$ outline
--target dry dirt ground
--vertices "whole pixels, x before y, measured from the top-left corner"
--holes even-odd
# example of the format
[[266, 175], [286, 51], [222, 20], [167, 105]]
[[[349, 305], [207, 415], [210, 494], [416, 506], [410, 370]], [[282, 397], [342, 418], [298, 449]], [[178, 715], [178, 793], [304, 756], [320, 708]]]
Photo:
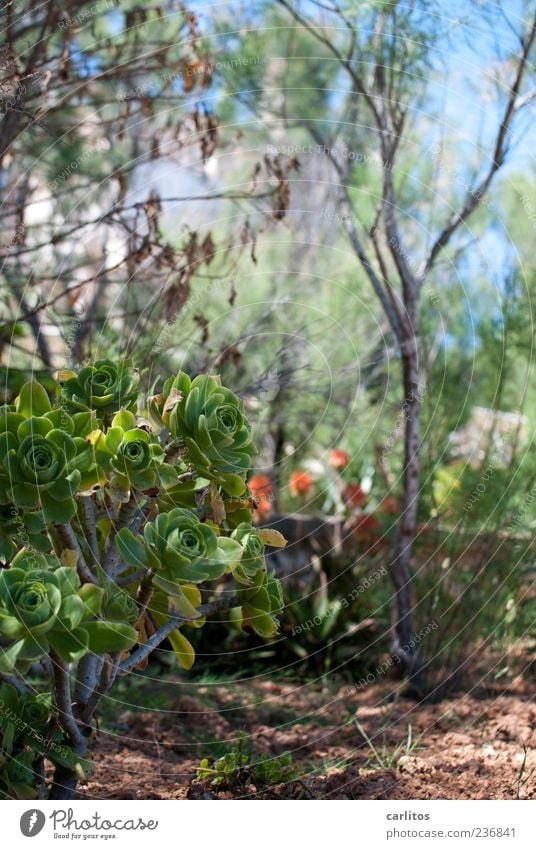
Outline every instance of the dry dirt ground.
[[[148, 676], [132, 678], [105, 706], [92, 776], [79, 789], [84, 798], [165, 799], [201, 798], [368, 799], [536, 799], [535, 697], [520, 680], [506, 689], [451, 696], [436, 704], [421, 703], [397, 693], [395, 683], [371, 686], [358, 692], [343, 684], [277, 681], [258, 678], [227, 682], [220, 680], [193, 685], [169, 675], [164, 679]], [[262, 788], [249, 781], [232, 789], [207, 787], [196, 780], [196, 769], [202, 757], [215, 758], [229, 750], [240, 731], [248, 732], [254, 757], [291, 751], [298, 781]]]

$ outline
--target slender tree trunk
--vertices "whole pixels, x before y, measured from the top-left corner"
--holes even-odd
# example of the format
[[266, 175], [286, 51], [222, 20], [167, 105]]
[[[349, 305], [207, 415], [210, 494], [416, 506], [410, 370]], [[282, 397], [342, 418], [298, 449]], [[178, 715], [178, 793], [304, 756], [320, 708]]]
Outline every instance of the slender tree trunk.
[[404, 461], [402, 510], [397, 532], [393, 556], [390, 566], [390, 573], [395, 591], [395, 602], [393, 612], [393, 650], [407, 672], [416, 675], [418, 668], [418, 658], [412, 643], [414, 635], [413, 629], [411, 581], [410, 564], [413, 544], [416, 534], [420, 476], [420, 426], [421, 394], [418, 337], [415, 333], [402, 347], [401, 353], [404, 396], [403, 410], [404, 416]]

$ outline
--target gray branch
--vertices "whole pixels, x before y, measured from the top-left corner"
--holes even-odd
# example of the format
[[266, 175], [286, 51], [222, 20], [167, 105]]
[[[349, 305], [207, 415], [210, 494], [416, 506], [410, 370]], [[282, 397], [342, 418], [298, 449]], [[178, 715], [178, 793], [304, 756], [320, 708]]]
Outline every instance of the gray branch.
[[524, 104], [523, 99], [518, 100], [519, 91], [527, 67], [529, 54], [536, 38], [536, 16], [535, 16], [528, 34], [522, 41], [522, 47], [517, 66], [516, 74], [512, 85], [501, 123], [498, 130], [490, 165], [476, 190], [469, 192], [461, 208], [452, 215], [450, 219], [436, 239], [425, 261], [419, 276], [419, 283], [422, 284], [440, 252], [447, 246], [453, 234], [469, 217], [478, 206], [486, 193], [495, 175], [503, 165], [507, 154], [507, 138], [514, 117], [521, 108], [532, 100], [532, 92]]
[[[168, 622], [152, 635], [147, 642], [135, 651], [127, 658], [119, 664], [119, 672], [124, 673], [130, 671], [134, 668], [165, 640], [171, 633], [182, 625], [187, 624], [190, 620], [180, 616], [171, 616]], [[200, 606], [198, 609], [200, 616], [206, 616], [242, 605], [242, 600], [240, 596], [228, 596]]]
[[54, 652], [50, 652], [50, 658], [53, 669], [53, 681], [55, 702], [58, 710], [58, 717], [60, 724], [67, 734], [73, 744], [79, 744], [85, 739], [79, 727], [74, 716], [72, 708], [72, 701], [70, 687], [70, 677], [68, 665]]
[[77, 569], [79, 577], [83, 583], [98, 583], [90, 569], [85, 559], [75, 534], [70, 523], [65, 524], [58, 524], [54, 526], [56, 530], [61, 543], [67, 549], [74, 550], [78, 556], [77, 563]]

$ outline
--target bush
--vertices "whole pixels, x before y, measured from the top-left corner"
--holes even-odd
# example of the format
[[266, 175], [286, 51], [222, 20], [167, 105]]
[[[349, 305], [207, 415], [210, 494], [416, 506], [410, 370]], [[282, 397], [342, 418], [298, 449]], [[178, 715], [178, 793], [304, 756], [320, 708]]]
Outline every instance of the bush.
[[[51, 386], [32, 380], [23, 385], [14, 405], [0, 408], [0, 560], [0, 674], [5, 682], [0, 690], [0, 795], [9, 798], [72, 798], [78, 778], [87, 775], [99, 703], [109, 692], [117, 676], [145, 666], [150, 653], [168, 638], [182, 668], [191, 668], [196, 654], [184, 631], [203, 627], [210, 613], [232, 608], [234, 617], [264, 638], [275, 635], [283, 602], [279, 581], [265, 568], [264, 545], [284, 545], [281, 535], [251, 526], [253, 502], [244, 482], [255, 450], [241, 401], [214, 377], [202, 375], [192, 380], [183, 372], [165, 382], [160, 394], [146, 398], [140, 390], [137, 371], [128, 364], [102, 360], [75, 373], [60, 374], [61, 381]], [[216, 582], [217, 591], [211, 601], [203, 603], [202, 594]], [[52, 767], [52, 779], [47, 786], [45, 761]]]

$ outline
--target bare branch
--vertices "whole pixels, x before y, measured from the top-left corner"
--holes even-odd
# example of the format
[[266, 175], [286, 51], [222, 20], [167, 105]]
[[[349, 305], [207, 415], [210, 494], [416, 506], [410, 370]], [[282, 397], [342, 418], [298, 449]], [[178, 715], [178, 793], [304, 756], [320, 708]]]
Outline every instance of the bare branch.
[[374, 116], [375, 120], [378, 125], [382, 123], [380, 114], [372, 97], [360, 77], [352, 66], [351, 61], [342, 54], [331, 40], [323, 35], [316, 29], [285, 0], [277, 0], [277, 2], [285, 8], [297, 22], [301, 24], [318, 42], [331, 51], [353, 80], [357, 91], [361, 94]]
[[[487, 171], [476, 189], [468, 194], [461, 208], [453, 214], [435, 241], [428, 255], [418, 276], [419, 285], [421, 285], [434, 264], [438, 255], [448, 244], [451, 238], [456, 231], [467, 219], [479, 205], [487, 191], [495, 175], [503, 165], [507, 154], [507, 140], [512, 121], [515, 115], [524, 104], [518, 101], [519, 92], [528, 62], [528, 56], [536, 38], [536, 14], [526, 37], [521, 42], [522, 47], [517, 66], [516, 72], [502, 119], [498, 129], [491, 161]], [[527, 102], [535, 95], [533, 91]]]
[[[127, 658], [119, 664], [119, 672], [124, 673], [132, 670], [156, 648], [176, 629], [190, 621], [192, 621], [180, 616], [171, 616], [168, 622], [152, 635], [145, 644], [135, 651]], [[204, 617], [219, 612], [240, 606], [243, 600], [238, 596], [227, 596], [201, 606], [198, 609], [199, 614]]]
[[77, 562], [77, 568], [78, 574], [82, 582], [87, 583], [98, 583], [90, 569], [85, 559], [73, 529], [69, 522], [65, 524], [58, 524], [54, 526], [57, 532], [59, 538], [63, 546], [67, 549], [75, 551], [78, 557]]
[[55, 702], [58, 710], [58, 716], [60, 724], [69, 736], [73, 744], [79, 744], [84, 738], [73, 714], [70, 687], [70, 678], [68, 665], [54, 652], [51, 652], [50, 657], [53, 668], [53, 678]]

